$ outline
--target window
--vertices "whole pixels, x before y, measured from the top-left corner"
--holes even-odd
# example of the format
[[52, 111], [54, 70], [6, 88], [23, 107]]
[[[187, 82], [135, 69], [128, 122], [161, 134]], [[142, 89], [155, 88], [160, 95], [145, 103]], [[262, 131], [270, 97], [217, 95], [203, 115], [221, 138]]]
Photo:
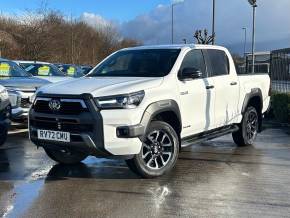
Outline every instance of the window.
[[133, 50], [123, 50], [118, 52], [111, 56], [103, 62], [87, 76], [92, 77], [162, 77], [168, 75], [172, 68], [180, 52], [180, 49], [139, 49]]
[[202, 72], [203, 76], [205, 76], [206, 69], [204, 59], [203, 54], [201, 50], [193, 50], [189, 52], [188, 52], [184, 58], [183, 62], [182, 63], [180, 68], [180, 72], [181, 72], [186, 68], [194, 68]]
[[64, 76], [64, 75], [56, 66], [52, 65], [45, 64], [31, 63], [20, 63], [20, 66], [28, 72], [32, 74], [34, 76]]
[[225, 75], [229, 74], [229, 60], [225, 52], [221, 50], [217, 50], [209, 49], [207, 52], [211, 66], [211, 76], [214, 76]]
[[14, 62], [10, 61], [0, 61], [0, 79], [7, 77], [30, 77], [31, 75], [24, 70]]

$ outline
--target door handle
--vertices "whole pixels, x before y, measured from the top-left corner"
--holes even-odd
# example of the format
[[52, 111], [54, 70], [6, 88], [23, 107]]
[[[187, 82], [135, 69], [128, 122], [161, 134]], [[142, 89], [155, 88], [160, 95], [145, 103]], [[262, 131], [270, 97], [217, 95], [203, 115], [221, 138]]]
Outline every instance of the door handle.
[[237, 85], [237, 82], [233, 81], [235, 82], [231, 82], [230, 85], [232, 86]]
[[206, 86], [206, 89], [213, 89], [215, 87], [213, 85], [210, 85]]

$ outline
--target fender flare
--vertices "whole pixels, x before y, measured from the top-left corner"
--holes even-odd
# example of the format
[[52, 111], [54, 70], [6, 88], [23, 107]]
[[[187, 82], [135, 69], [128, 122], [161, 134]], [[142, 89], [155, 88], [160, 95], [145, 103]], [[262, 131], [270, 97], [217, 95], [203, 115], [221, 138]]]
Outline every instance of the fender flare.
[[241, 113], [244, 114], [246, 110], [250, 100], [254, 97], [259, 97], [261, 101], [261, 105], [260, 106], [262, 110], [263, 108], [263, 102], [262, 93], [260, 88], [254, 88], [250, 90], [252, 91], [248, 93], [247, 93], [244, 100], [242, 107], [242, 109]]
[[144, 112], [140, 123], [145, 127], [145, 134], [146, 132], [148, 127], [153, 118], [157, 115], [163, 112], [174, 112], [177, 117], [179, 121], [180, 125], [180, 127], [179, 127], [182, 131], [182, 123], [180, 110], [178, 105], [176, 101], [174, 100], [163, 100], [156, 102], [152, 103], [148, 106]]

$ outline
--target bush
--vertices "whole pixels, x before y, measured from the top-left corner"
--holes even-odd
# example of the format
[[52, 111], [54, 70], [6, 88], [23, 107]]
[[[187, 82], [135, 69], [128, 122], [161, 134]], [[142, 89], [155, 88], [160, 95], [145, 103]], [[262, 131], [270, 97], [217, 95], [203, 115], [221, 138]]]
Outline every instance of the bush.
[[276, 93], [272, 95], [272, 107], [275, 119], [280, 122], [285, 123], [290, 123], [290, 93], [286, 94], [287, 93]]

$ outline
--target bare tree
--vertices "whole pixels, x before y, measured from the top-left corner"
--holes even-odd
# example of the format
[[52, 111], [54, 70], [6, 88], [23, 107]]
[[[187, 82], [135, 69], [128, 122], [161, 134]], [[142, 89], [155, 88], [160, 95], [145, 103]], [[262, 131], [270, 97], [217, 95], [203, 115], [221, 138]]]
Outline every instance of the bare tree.
[[200, 30], [196, 30], [195, 35], [194, 33], [194, 38], [196, 39], [198, 44], [211, 44], [213, 41], [215, 36], [213, 35], [208, 35], [208, 33], [207, 29], [202, 30], [204, 31]]

